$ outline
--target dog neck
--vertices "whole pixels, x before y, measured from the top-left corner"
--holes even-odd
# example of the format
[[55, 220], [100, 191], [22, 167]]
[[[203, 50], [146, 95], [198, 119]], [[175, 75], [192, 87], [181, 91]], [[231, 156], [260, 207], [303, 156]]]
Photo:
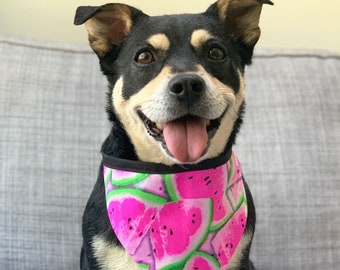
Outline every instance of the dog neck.
[[247, 219], [247, 202], [240, 165], [234, 153], [230, 152], [216, 158], [195, 164], [178, 165], [168, 166], [160, 164], [137, 161], [125, 160], [103, 155], [103, 173], [105, 186], [108, 215], [113, 229], [119, 240], [125, 249], [135, 260], [142, 267], [155, 270], [174, 266], [187, 269], [194, 269], [195, 261], [205, 260], [208, 265], [212, 264], [219, 269], [228, 265], [243, 235]]

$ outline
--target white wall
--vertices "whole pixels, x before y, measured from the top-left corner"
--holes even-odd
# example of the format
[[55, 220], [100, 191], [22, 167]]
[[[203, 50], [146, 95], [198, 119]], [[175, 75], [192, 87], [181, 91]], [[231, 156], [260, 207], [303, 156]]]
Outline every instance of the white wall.
[[[265, 48], [310, 48], [331, 50], [340, 52], [340, 0], [273, 0], [276, 6], [264, 6], [261, 22], [262, 34], [258, 47]], [[0, 34], [4, 34], [50, 40], [54, 41], [72, 43], [87, 43], [87, 38], [84, 27], [73, 26], [73, 18], [76, 7], [80, 5], [99, 5], [112, 1], [110, 0], [59, 0], [55, 1], [39, 0], [24, 0], [20, 1], [6, 0], [1, 0], [0, 11]], [[121, 2], [136, 6], [151, 15], [157, 15], [167, 13], [196, 12], [204, 11], [215, 0], [118, 0]]]

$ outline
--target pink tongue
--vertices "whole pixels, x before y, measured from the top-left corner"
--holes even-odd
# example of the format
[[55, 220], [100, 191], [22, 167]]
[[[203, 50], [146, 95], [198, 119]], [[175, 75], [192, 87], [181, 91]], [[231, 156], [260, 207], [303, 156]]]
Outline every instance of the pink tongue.
[[164, 130], [163, 131], [164, 138], [168, 149], [171, 153], [178, 161], [183, 162], [193, 162], [199, 159], [206, 147], [208, 140], [208, 135], [206, 129], [206, 122], [204, 118], [193, 118], [193, 119], [178, 121], [174, 121], [166, 123], [163, 126]]

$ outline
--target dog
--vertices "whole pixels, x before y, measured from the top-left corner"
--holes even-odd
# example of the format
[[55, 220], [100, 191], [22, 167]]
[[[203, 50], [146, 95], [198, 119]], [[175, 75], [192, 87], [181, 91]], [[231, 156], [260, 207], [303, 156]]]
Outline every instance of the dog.
[[259, 19], [263, 4], [273, 4], [268, 0], [219, 0], [202, 13], [156, 16], [149, 16], [138, 9], [124, 4], [112, 3], [97, 7], [85, 6], [77, 8], [74, 24], [78, 25], [85, 24], [89, 37], [90, 46], [98, 57], [101, 69], [109, 84], [106, 108], [111, 125], [111, 130], [101, 149], [103, 156], [98, 178], [87, 204], [83, 217], [83, 243], [80, 262], [80, 269], [119, 269], [123, 270], [144, 269], [256, 269], [248, 258], [255, 228], [255, 209], [250, 191], [243, 178], [240, 166], [232, 148], [241, 125], [245, 106], [245, 87], [244, 76], [245, 66], [251, 64], [254, 47], [260, 36]]

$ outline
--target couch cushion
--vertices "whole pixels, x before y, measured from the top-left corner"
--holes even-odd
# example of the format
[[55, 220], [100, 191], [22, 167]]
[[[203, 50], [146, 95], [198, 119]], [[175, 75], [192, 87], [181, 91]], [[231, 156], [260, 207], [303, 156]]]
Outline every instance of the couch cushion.
[[1, 128], [0, 139], [1, 167], [0, 183], [0, 269], [78, 269], [81, 240], [81, 216], [87, 198], [94, 183], [100, 160], [100, 144], [108, 130], [104, 108], [106, 85], [99, 71], [96, 57], [90, 51], [80, 51], [76, 48], [60, 46], [54, 47], [37, 42], [2, 38], [0, 42], [0, 91], [0, 124]]
[[262, 51], [257, 54], [251, 67], [246, 70], [246, 78], [248, 99], [244, 125], [238, 138], [237, 152], [243, 167], [244, 173], [253, 193], [257, 211], [257, 229], [252, 254], [258, 269], [264, 270], [293, 269], [336, 269], [340, 263], [340, 216], [339, 212], [340, 194], [340, 56], [320, 52], [267, 52]]
[[[106, 83], [99, 71], [98, 62], [94, 54], [84, 47], [68, 46], [14, 38], [0, 37], [0, 206], [0, 269], [78, 269], [78, 265], [81, 242], [81, 217], [85, 204], [96, 178], [100, 158], [99, 149], [109, 129], [104, 110]], [[238, 137], [236, 151], [256, 202], [258, 217], [256, 235], [252, 252], [252, 257], [259, 270], [309, 269], [335, 269], [340, 263], [340, 217], [339, 213], [340, 195], [340, 122], [339, 118], [340, 112], [340, 60], [339, 56], [316, 52], [304, 52], [266, 51], [257, 53], [252, 66], [247, 69], [246, 75], [248, 94], [245, 122]]]

